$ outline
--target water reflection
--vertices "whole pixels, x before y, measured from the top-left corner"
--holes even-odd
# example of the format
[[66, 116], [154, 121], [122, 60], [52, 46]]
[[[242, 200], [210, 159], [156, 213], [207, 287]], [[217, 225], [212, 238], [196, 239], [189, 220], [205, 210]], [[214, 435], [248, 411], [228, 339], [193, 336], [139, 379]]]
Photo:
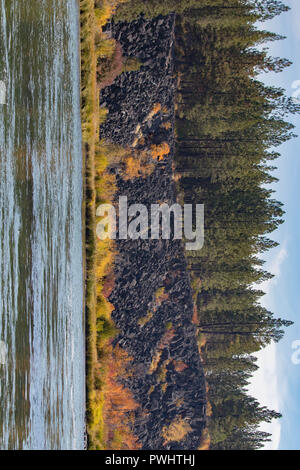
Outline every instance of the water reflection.
[[74, 0], [0, 0], [0, 79], [6, 82], [6, 105], [0, 105], [0, 338], [5, 347], [6, 363], [0, 366], [0, 449], [60, 449], [82, 448], [84, 444], [84, 392], [85, 388], [81, 218], [82, 174], [79, 102], [78, 2]]

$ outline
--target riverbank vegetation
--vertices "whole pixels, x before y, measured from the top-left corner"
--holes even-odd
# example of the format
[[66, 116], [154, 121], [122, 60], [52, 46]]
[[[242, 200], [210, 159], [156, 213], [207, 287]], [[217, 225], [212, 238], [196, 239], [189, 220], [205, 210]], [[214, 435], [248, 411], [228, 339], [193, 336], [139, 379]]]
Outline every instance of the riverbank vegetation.
[[264, 269], [261, 254], [277, 245], [269, 236], [283, 221], [284, 211], [281, 203], [274, 198], [273, 189], [268, 185], [275, 183], [274, 163], [279, 153], [273, 149], [293, 136], [293, 126], [284, 120], [286, 115], [299, 112], [299, 104], [286, 96], [284, 90], [263, 84], [258, 78], [259, 72], [279, 72], [291, 64], [287, 59], [269, 57], [265, 44], [282, 38], [271, 32], [257, 29], [256, 24], [272, 18], [288, 9], [280, 0], [170, 0], [163, 2], [152, 0], [145, 2], [132, 0], [118, 8], [117, 19], [132, 20], [142, 12], [149, 17], [177, 11], [176, 60], [179, 87], [176, 120], [177, 134], [176, 177], [179, 194], [185, 203], [205, 203], [205, 245], [201, 251], [187, 254], [195, 295], [195, 318], [199, 331], [199, 344], [206, 371], [208, 396], [210, 404], [209, 431], [212, 449], [260, 449], [271, 437], [258, 429], [262, 421], [269, 422], [281, 415], [261, 405], [247, 391], [249, 380], [257, 368], [255, 353], [273, 341], [279, 341], [290, 322], [277, 318], [260, 304], [264, 293], [256, 287], [261, 282], [271, 279], [272, 275]]
[[121, 0], [80, 0], [81, 41], [81, 105], [84, 171], [85, 179], [85, 207], [86, 279], [86, 332], [87, 420], [88, 448], [92, 450], [112, 449], [117, 450], [138, 448], [138, 444], [132, 434], [130, 425], [131, 413], [137, 407], [130, 393], [122, 384], [122, 377], [130, 372], [130, 359], [122, 349], [111, 344], [116, 334], [116, 329], [111, 318], [113, 307], [108, 300], [114, 284], [113, 267], [115, 252], [113, 240], [99, 240], [96, 235], [96, 226], [97, 222], [96, 211], [99, 204], [112, 201], [116, 188], [114, 178], [106, 169], [111, 161], [112, 154], [124, 155], [122, 149], [113, 149], [100, 139], [99, 129], [107, 113], [105, 108], [100, 107], [100, 88], [123, 70], [116, 67], [116, 59], [119, 55], [118, 44], [101, 29], [111, 17]]

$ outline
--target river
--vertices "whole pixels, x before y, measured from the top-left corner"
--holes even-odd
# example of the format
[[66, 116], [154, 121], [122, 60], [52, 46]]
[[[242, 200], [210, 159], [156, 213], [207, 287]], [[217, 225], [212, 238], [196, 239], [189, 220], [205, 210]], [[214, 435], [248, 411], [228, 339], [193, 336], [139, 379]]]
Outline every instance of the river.
[[0, 0], [0, 82], [6, 88], [5, 102], [0, 105], [0, 358], [0, 449], [84, 449], [85, 421], [85, 351], [82, 236], [82, 163], [80, 109], [79, 39], [78, 0]]

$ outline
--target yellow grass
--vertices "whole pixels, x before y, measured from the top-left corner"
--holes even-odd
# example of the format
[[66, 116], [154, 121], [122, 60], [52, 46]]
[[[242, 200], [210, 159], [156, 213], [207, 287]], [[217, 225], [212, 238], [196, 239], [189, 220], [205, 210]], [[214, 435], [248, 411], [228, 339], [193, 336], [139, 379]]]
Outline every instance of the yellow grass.
[[[110, 317], [113, 307], [102, 293], [105, 280], [112, 270], [115, 250], [113, 240], [99, 241], [96, 236], [96, 205], [101, 202], [111, 201], [116, 189], [114, 178], [105, 171], [110, 159], [110, 147], [99, 143], [99, 127], [105, 120], [108, 110], [99, 106], [99, 86], [97, 82], [97, 63], [100, 57], [110, 58], [114, 51], [115, 41], [107, 38], [101, 29], [111, 17], [118, 3], [116, 0], [80, 0], [81, 42], [81, 113], [82, 123], [83, 157], [85, 164], [85, 213], [86, 235], [86, 300], [87, 352], [87, 422], [88, 444], [89, 449], [102, 450], [107, 448], [107, 434], [105, 416], [108, 412], [107, 402], [110, 391], [107, 384], [111, 366], [111, 357], [112, 353], [111, 338], [117, 333]], [[114, 372], [116, 379], [124, 366], [124, 362], [119, 361], [118, 368]], [[130, 394], [126, 391], [127, 400], [132, 406]], [[122, 444], [116, 437], [117, 448], [122, 448]], [[126, 437], [130, 433], [128, 427]]]
[[149, 311], [146, 316], [143, 317], [138, 320], [138, 325], [143, 327], [144, 326], [153, 318], [153, 312]]
[[207, 427], [203, 432], [201, 439], [201, 441], [200, 445], [198, 449], [199, 451], [203, 450], [209, 450], [211, 442], [209, 434]]
[[178, 442], [183, 440], [186, 436], [186, 435], [192, 431], [192, 429], [190, 425], [186, 420], [181, 417], [174, 419], [174, 421], [168, 426], [170, 427], [164, 427], [162, 431], [162, 435], [165, 440], [165, 444], [171, 442]]
[[152, 361], [149, 368], [149, 373], [152, 374], [157, 370], [163, 351], [166, 346], [170, 343], [174, 336], [174, 328], [169, 329], [167, 328], [165, 333], [161, 339], [153, 356]]

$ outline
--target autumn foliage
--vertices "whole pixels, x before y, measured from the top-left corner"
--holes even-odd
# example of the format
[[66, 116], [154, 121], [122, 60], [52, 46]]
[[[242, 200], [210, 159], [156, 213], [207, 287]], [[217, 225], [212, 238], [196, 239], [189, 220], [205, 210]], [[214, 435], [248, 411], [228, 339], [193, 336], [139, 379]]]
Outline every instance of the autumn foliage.
[[186, 435], [192, 431], [192, 429], [190, 425], [184, 418], [180, 417], [177, 417], [168, 427], [164, 427], [162, 431], [162, 436], [163, 436], [165, 440], [164, 445], [170, 442], [178, 442], [183, 440], [186, 436]]
[[136, 178], [145, 178], [151, 175], [154, 169], [154, 165], [149, 156], [147, 150], [143, 150], [131, 149], [131, 153], [123, 159], [124, 170], [123, 175], [124, 180], [128, 180]]
[[159, 342], [151, 363], [149, 370], [149, 374], [150, 372], [151, 374], [156, 371], [162, 355], [162, 353], [165, 347], [169, 345], [172, 340], [175, 334], [174, 328], [169, 328], [171, 329], [167, 329], [167, 330]]
[[152, 145], [151, 148], [151, 152], [153, 160], [157, 160], [160, 161], [164, 159], [164, 157], [170, 153], [170, 148], [167, 142], [164, 142], [158, 145]]
[[105, 433], [106, 449], [111, 450], [138, 450], [141, 446], [132, 432], [132, 422], [134, 418], [134, 413], [138, 406], [133, 397], [131, 392], [120, 382], [123, 376], [130, 372], [130, 364], [132, 360], [122, 348], [118, 346], [111, 348], [111, 353], [108, 362], [108, 369], [105, 386], [103, 415], [105, 426]]
[[112, 340], [118, 333], [110, 315], [114, 308], [108, 298], [114, 286], [113, 266], [115, 254], [115, 246], [112, 240], [98, 240], [96, 236], [96, 204], [112, 201], [116, 189], [115, 178], [107, 169], [111, 159], [111, 147], [99, 142], [99, 128], [106, 118], [108, 110], [99, 106], [99, 87], [109, 84], [122, 69], [122, 50], [116, 41], [106, 36], [102, 29], [115, 11], [116, 6], [124, 0], [80, 0], [81, 46], [81, 103], [82, 133], [85, 152], [86, 174], [86, 199], [85, 204], [86, 226], [86, 308], [87, 352], [87, 420], [88, 448], [92, 450], [119, 449], [134, 449], [140, 447], [131, 432], [131, 415], [137, 406], [131, 394], [120, 381], [130, 361], [125, 352], [117, 347], [113, 349]]
[[188, 368], [187, 364], [186, 364], [182, 361], [174, 361], [174, 367], [176, 371], [180, 373], [181, 372], [182, 372], [186, 369]]
[[209, 429], [205, 428], [202, 434], [200, 446], [198, 449], [199, 451], [204, 450], [208, 450], [210, 449], [211, 441], [208, 430]]
[[124, 61], [123, 57], [122, 48], [119, 42], [114, 42], [114, 48], [113, 53], [111, 58], [104, 60], [103, 59], [99, 61], [97, 69], [98, 83], [100, 88], [104, 88], [108, 86], [112, 85], [117, 76], [121, 74], [124, 66]]

